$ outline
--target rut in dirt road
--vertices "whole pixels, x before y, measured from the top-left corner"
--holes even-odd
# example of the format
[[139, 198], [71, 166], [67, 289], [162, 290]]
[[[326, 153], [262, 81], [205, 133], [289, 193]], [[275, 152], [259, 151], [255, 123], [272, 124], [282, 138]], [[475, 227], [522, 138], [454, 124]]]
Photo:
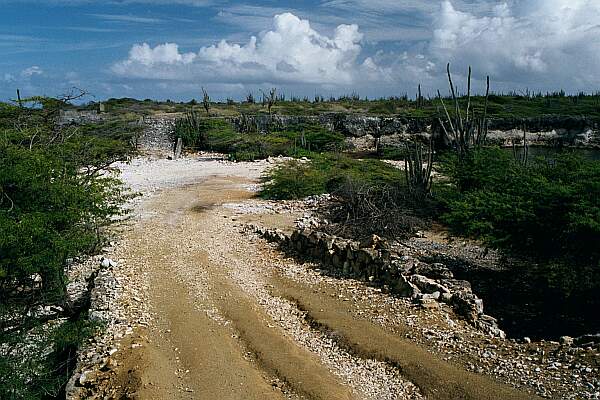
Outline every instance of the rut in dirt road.
[[[314, 354], [299, 346], [275, 327], [275, 323], [261, 309], [248, 294], [244, 293], [227, 275], [227, 265], [215, 265], [208, 260], [206, 249], [210, 233], [210, 205], [224, 201], [248, 198], [248, 192], [233, 189], [218, 191], [210, 184], [203, 184], [198, 191], [189, 187], [181, 191], [174, 191], [151, 202], [149, 210], [156, 215], [132, 231], [128, 241], [135, 251], [129, 258], [151, 267], [150, 274], [150, 287], [155, 288], [150, 297], [153, 309], [157, 317], [157, 330], [149, 332], [150, 342], [142, 351], [145, 362], [136, 373], [139, 386], [137, 393], [141, 398], [177, 397], [226, 398], [282, 398], [288, 392], [308, 398], [350, 399], [354, 397], [351, 390], [325, 368]], [[183, 371], [179, 376], [167, 372], [168, 370]], [[217, 186], [228, 182], [216, 182]]]
[[[164, 191], [145, 203], [139, 220], [124, 239], [125, 256], [129, 263], [139, 264], [147, 272], [150, 307], [155, 316], [154, 325], [139, 333], [143, 345], [122, 352], [117, 383], [123, 386], [122, 392], [143, 399], [271, 399], [294, 398], [319, 399], [401, 399], [438, 398], [490, 399], [494, 398], [523, 399], [531, 397], [482, 377], [456, 369], [413, 345], [394, 337], [367, 321], [354, 321], [343, 302], [332, 301], [328, 294], [321, 304], [310, 285], [295, 283], [281, 275], [286, 268], [302, 268], [261, 242], [249, 239], [242, 229], [243, 222], [263, 222], [284, 228], [292, 225], [295, 215], [246, 215], [239, 221], [223, 203], [244, 201], [253, 195], [240, 187], [244, 180], [233, 178], [212, 178], [203, 183]], [[364, 338], [371, 335], [374, 340], [363, 342]]]

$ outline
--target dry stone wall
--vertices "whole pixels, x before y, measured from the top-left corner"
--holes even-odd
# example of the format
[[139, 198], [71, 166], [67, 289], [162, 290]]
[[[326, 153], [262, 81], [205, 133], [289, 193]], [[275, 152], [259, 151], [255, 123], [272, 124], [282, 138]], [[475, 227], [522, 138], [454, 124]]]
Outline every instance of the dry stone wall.
[[448, 304], [455, 312], [477, 328], [495, 337], [505, 337], [505, 333], [498, 327], [496, 319], [484, 313], [483, 301], [474, 294], [468, 281], [455, 279], [452, 273], [444, 264], [438, 263], [428, 264], [407, 256], [403, 256], [389, 249], [386, 241], [374, 236], [369, 240], [362, 243], [334, 236], [321, 232], [307, 229], [294, 231], [290, 236], [280, 231], [253, 226], [249, 228], [270, 241], [277, 242], [288, 251], [291, 251], [302, 257], [306, 257], [318, 260], [325, 269], [340, 275], [357, 279], [385, 288], [395, 295], [412, 298], [415, 302], [426, 308], [437, 308], [442, 303]]
[[174, 137], [175, 117], [168, 116], [170, 117], [145, 117], [141, 122], [144, 127], [142, 134], [138, 139], [138, 148], [145, 151], [154, 151], [166, 154], [172, 154], [174, 150]]

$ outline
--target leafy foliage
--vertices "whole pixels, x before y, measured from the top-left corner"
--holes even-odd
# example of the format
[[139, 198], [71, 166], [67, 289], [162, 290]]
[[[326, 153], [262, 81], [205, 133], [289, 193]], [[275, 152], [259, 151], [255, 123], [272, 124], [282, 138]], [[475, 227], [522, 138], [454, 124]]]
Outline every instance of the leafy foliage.
[[389, 165], [377, 160], [355, 160], [345, 156], [328, 153], [320, 155], [316, 155], [308, 162], [296, 160], [289, 161], [271, 170], [262, 178], [264, 185], [261, 195], [266, 198], [277, 199], [296, 199], [318, 194], [336, 192], [348, 179], [372, 185], [396, 185], [403, 182], [403, 175], [401, 171]]
[[[65, 381], [65, 370], [75, 357], [74, 346], [89, 333], [86, 323], [79, 320], [76, 310], [72, 310], [65, 297], [66, 279], [64, 269], [68, 259], [93, 253], [105, 241], [105, 228], [123, 215], [121, 206], [129, 196], [124, 194], [119, 179], [106, 173], [113, 162], [126, 159], [135, 151], [132, 145], [136, 128], [120, 122], [112, 122], [80, 126], [56, 126], [55, 119], [60, 102], [35, 98], [40, 107], [23, 109], [4, 104], [0, 107], [0, 346], [2, 352], [0, 356], [0, 398], [42, 398], [57, 394]], [[67, 322], [54, 326], [48, 326], [36, 310], [45, 305], [57, 305], [63, 307], [62, 318], [68, 318]]]

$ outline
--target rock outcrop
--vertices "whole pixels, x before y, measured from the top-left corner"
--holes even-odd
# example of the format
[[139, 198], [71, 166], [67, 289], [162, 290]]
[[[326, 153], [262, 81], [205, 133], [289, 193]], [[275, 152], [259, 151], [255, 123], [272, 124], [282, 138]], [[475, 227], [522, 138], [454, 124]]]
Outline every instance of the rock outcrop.
[[[376, 138], [380, 136], [382, 144], [394, 145], [402, 142], [415, 135], [441, 137], [441, 128], [436, 118], [426, 117], [380, 116], [369, 116], [339, 113], [327, 113], [310, 116], [258, 115], [235, 117], [228, 119], [239, 132], [250, 129], [260, 132], [267, 132], [274, 128], [282, 128], [305, 123], [317, 123], [328, 129], [340, 132], [348, 138], [348, 143], [360, 148], [372, 146]], [[587, 117], [553, 116], [540, 116], [528, 118], [492, 118], [489, 122], [489, 133], [488, 138], [491, 143], [507, 146], [513, 142], [522, 140], [524, 128], [528, 134], [529, 145], [560, 146], [574, 146], [594, 148], [600, 148], [600, 119]]]

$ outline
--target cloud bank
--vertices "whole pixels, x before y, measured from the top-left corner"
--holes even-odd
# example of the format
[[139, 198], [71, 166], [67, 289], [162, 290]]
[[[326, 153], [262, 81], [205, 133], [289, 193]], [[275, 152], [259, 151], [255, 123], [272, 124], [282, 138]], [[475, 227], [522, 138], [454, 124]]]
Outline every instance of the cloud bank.
[[201, 81], [222, 84], [258, 85], [268, 83], [284, 85], [304, 85], [327, 88], [376, 88], [402, 91], [423, 83], [432, 90], [445, 86], [444, 68], [447, 62], [452, 62], [456, 72], [464, 71], [471, 64], [479, 80], [489, 73], [497, 88], [567, 88], [571, 90], [596, 90], [600, 84], [600, 75], [597, 67], [600, 63], [600, 2], [593, 0], [535, 0], [492, 5], [472, 7], [469, 11], [462, 2], [462, 11], [450, 1], [446, 0], [439, 3], [430, 16], [432, 34], [420, 44], [401, 52], [374, 49], [365, 50], [364, 35], [356, 24], [343, 24], [336, 27], [329, 36], [319, 32], [306, 20], [289, 13], [275, 15], [270, 29], [250, 38], [246, 43], [241, 45], [224, 40], [193, 52], [182, 52], [176, 43], [159, 44], [153, 47], [145, 43], [133, 45], [127, 58], [114, 64], [111, 71], [121, 78], [168, 81], [177, 81], [181, 84]]

